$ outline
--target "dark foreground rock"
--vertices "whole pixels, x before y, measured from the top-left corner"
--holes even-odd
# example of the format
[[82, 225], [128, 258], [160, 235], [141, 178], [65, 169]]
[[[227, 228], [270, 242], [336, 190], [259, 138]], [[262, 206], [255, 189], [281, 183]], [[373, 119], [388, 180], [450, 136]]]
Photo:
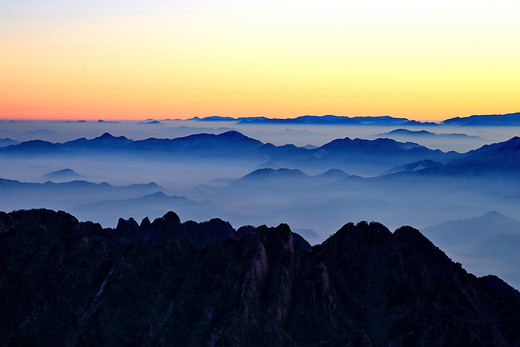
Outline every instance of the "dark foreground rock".
[[133, 220], [120, 220], [116, 229], [102, 229], [98, 223], [80, 223], [68, 213], [43, 210], [0, 213], [0, 345], [45, 345], [64, 346], [87, 345], [244, 346], [502, 346], [520, 345], [520, 293], [495, 276], [477, 278], [452, 261], [415, 229], [405, 226], [392, 233], [379, 223], [347, 224], [322, 244], [311, 247], [284, 224], [274, 228], [262, 226], [233, 229], [229, 223], [216, 219], [204, 223], [182, 222], [173, 211], [152, 222], [146, 219], [139, 224]]

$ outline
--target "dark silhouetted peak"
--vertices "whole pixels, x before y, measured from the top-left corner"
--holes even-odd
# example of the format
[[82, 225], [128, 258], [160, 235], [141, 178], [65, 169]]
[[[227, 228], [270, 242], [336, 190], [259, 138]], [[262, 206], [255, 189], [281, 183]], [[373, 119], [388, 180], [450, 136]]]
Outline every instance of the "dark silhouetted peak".
[[111, 141], [126, 142], [130, 141], [124, 136], [122, 136], [116, 137], [111, 134], [107, 132], [106, 132], [100, 136], [93, 139], [93, 141], [102, 141], [106, 142]]
[[237, 231], [238, 234], [240, 238], [252, 235], [256, 230], [257, 229], [253, 226], [249, 225], [245, 226], [241, 226]]
[[[80, 223], [68, 213], [43, 210], [0, 213], [0, 317], [2, 324], [0, 339], [5, 345], [23, 345], [37, 340], [49, 345], [124, 345], [130, 341], [137, 345], [222, 346], [388, 346], [512, 346], [520, 344], [520, 293], [495, 276], [477, 278], [452, 261], [415, 229], [405, 226], [392, 233], [380, 223], [348, 223], [321, 245], [309, 247], [283, 223], [275, 228], [246, 226], [235, 231], [228, 222], [216, 219], [201, 223], [189, 221], [182, 224], [173, 211], [149, 224], [146, 218], [138, 228], [134, 220], [120, 220], [117, 229], [102, 229], [97, 223]], [[129, 229], [140, 228], [136, 233], [123, 232]]]
[[[94, 223], [90, 221], [85, 221], [87, 222], [80, 222], [76, 227], [76, 232], [83, 235], [98, 235], [102, 233], [103, 233], [103, 229], [100, 223]], [[87, 244], [89, 243], [88, 238], [86, 242]]]
[[53, 225], [56, 223], [61, 223], [64, 225], [74, 225], [79, 223], [77, 219], [73, 216], [63, 211], [55, 211], [47, 209], [34, 209], [30, 210], [20, 210], [9, 213], [10, 216], [15, 219], [20, 221], [23, 224], [36, 225], [40, 224], [42, 225], [49, 224]]
[[146, 217], [142, 219], [140, 226], [141, 229], [145, 229], [149, 227], [151, 224], [151, 223], [148, 217]]
[[352, 223], [348, 223], [343, 226], [338, 232], [330, 237], [327, 241], [337, 239], [350, 242], [353, 241], [364, 241], [372, 243], [382, 243], [386, 240], [391, 236], [391, 232], [383, 225], [379, 223], [374, 222], [368, 223], [363, 221], [356, 224]]
[[399, 228], [394, 232], [394, 237], [398, 238], [399, 239], [410, 241], [416, 244], [430, 244], [430, 241], [418, 230], [412, 227], [408, 226], [403, 226]]
[[160, 221], [162, 225], [167, 226], [177, 227], [180, 226], [180, 219], [178, 215], [174, 212], [172, 211], [168, 211], [163, 217], [159, 219], [156, 219], [156, 221]]
[[124, 218], [119, 218], [118, 223], [116, 229], [117, 231], [133, 233], [137, 232], [139, 230], [139, 226], [135, 220], [132, 217], [127, 220], [123, 219]]
[[191, 243], [198, 247], [203, 247], [211, 243], [232, 239], [236, 240], [240, 238], [240, 236], [229, 223], [217, 218], [206, 222], [200, 223], [196, 223], [192, 221], [189, 221], [183, 224], [185, 236], [189, 241]]

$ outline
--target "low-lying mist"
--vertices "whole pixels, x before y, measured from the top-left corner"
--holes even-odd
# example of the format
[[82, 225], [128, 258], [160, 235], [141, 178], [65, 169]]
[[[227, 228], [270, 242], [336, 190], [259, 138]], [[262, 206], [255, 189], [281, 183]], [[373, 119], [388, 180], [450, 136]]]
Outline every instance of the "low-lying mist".
[[[385, 175], [407, 159], [388, 155], [380, 157], [334, 157], [327, 161], [291, 159], [278, 154], [278, 160], [267, 160], [263, 157], [232, 156], [232, 149], [227, 156], [210, 156], [170, 155], [167, 151], [159, 155], [144, 151], [138, 154], [122, 152], [102, 152], [67, 155], [0, 155], [0, 209], [6, 211], [41, 207], [68, 211], [82, 220], [92, 220], [106, 227], [115, 227], [119, 218], [158, 218], [173, 209], [184, 220], [202, 221], [217, 217], [230, 221], [234, 226], [288, 223], [293, 230], [303, 234], [312, 245], [321, 242], [347, 222], [378, 221], [393, 229], [406, 224], [427, 231], [426, 236], [433, 235], [430, 228], [440, 223], [482, 216], [492, 210], [520, 221], [520, 182], [510, 176], [464, 171], [459, 174], [432, 171], [418, 176], [414, 171]], [[251, 137], [278, 145], [293, 143], [300, 146], [310, 144], [318, 147], [336, 138], [353, 137], [373, 138], [396, 129], [388, 127], [279, 125], [245, 125], [226, 122], [162, 121], [144, 125], [134, 122], [106, 123], [89, 122], [83, 123], [46, 122], [0, 123], [0, 137], [8, 137], [20, 141], [37, 138], [61, 142], [82, 137], [93, 138], [106, 131], [137, 140], [151, 137], [170, 138], [208, 131], [218, 134], [234, 128]], [[476, 240], [468, 230], [477, 226], [459, 228], [468, 241], [463, 243], [451, 243], [449, 234], [438, 233], [431, 238], [449, 255], [477, 274], [496, 273], [519, 289], [520, 275], [506, 262], [517, 261], [510, 257], [511, 236]], [[421, 144], [430, 143], [433, 148], [463, 152], [494, 140], [506, 140], [517, 128], [463, 128], [432, 126], [425, 130], [438, 134], [464, 134], [474, 136], [469, 140], [463, 136], [407, 135], [398, 135], [400, 141], [408, 140]], [[493, 224], [480, 223], [480, 232], [485, 234], [493, 231]], [[513, 240], [520, 235], [520, 230], [513, 223], [509, 227]]]

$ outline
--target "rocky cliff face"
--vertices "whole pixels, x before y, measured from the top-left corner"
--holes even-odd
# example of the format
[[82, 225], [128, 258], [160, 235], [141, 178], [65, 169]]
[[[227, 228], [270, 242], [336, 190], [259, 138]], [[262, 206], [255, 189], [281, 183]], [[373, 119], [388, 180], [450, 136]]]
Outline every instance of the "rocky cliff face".
[[240, 346], [270, 345], [277, 346], [397, 346], [436, 345], [507, 346], [520, 344], [520, 294], [495, 276], [477, 278], [452, 261], [415, 229], [406, 226], [392, 233], [380, 223], [347, 224], [322, 244], [312, 247], [283, 224], [275, 228], [247, 226], [236, 230], [228, 223], [218, 219], [203, 223], [182, 222], [173, 211], [152, 222], [146, 219], [139, 224], [133, 220], [120, 220], [116, 229], [102, 229], [98, 223], [80, 223], [68, 213], [43, 210], [0, 213], [0, 342], [4, 345], [121, 345]]

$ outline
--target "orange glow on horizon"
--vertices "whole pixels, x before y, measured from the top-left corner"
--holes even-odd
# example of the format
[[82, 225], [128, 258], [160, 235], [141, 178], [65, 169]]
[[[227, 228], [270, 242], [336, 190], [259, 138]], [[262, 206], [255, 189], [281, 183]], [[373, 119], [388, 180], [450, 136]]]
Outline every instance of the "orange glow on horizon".
[[512, 0], [451, 2], [447, 0], [422, 5], [409, 0], [396, 0], [391, 6], [383, 0], [372, 0], [366, 4], [350, 1], [329, 1], [326, 7], [310, 1], [262, 2], [248, 0], [238, 3], [222, 0], [185, 4], [157, 0], [148, 8], [133, 0], [126, 2], [114, 1], [108, 10], [95, 0], [90, 4], [50, 2], [34, 3], [30, 10], [14, 2], [0, 5], [0, 43], [4, 54], [0, 55], [0, 119], [112, 119], [116, 120], [153, 119], [182, 119], [217, 115], [236, 117], [259, 116], [289, 118], [305, 115], [385, 115], [420, 120], [436, 121], [458, 116], [520, 112], [520, 67], [520, 4]]

